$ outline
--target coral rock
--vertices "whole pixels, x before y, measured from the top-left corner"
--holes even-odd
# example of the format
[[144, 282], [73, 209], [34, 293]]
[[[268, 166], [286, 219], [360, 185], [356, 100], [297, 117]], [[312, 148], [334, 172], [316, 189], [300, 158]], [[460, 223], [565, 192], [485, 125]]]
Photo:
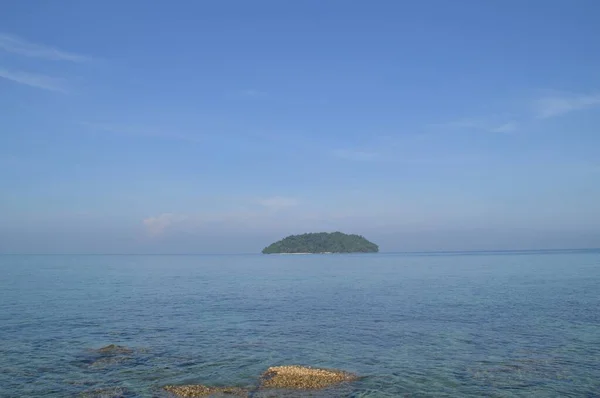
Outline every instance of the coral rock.
[[270, 367], [262, 376], [261, 388], [305, 389], [320, 389], [344, 382], [356, 380], [357, 376], [353, 374], [338, 370], [312, 368], [293, 365], [291, 366], [284, 366]]

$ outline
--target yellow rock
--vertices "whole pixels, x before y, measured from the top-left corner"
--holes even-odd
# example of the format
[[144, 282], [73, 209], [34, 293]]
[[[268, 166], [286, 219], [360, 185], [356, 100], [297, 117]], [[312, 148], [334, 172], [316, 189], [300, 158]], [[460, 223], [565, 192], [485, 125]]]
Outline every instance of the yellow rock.
[[292, 365], [290, 366], [284, 366], [270, 367], [262, 376], [261, 388], [307, 389], [320, 389], [343, 382], [356, 380], [357, 376], [353, 374], [339, 370], [321, 369]]
[[169, 385], [164, 387], [164, 390], [181, 397], [205, 397], [218, 394], [219, 395], [230, 395], [240, 397], [247, 397], [248, 393], [246, 390], [235, 387], [213, 387], [202, 385]]

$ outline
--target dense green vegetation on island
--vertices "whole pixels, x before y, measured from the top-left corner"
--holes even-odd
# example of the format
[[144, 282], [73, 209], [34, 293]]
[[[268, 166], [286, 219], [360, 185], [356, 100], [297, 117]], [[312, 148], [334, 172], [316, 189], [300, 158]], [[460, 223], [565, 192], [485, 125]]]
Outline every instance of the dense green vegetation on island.
[[370, 253], [379, 251], [378, 246], [359, 235], [350, 234], [346, 234], [339, 232], [327, 233], [324, 232], [320, 233], [309, 233], [298, 235], [292, 235], [274, 243], [263, 249], [262, 254], [292, 253]]

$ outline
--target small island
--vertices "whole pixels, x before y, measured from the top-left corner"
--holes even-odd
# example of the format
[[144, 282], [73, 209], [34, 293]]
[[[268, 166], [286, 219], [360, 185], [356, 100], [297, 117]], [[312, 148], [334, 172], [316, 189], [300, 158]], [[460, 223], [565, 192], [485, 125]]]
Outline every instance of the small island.
[[362, 236], [353, 234], [345, 234], [341, 232], [336, 232], [330, 233], [322, 232], [320, 233], [307, 233], [299, 235], [292, 235], [287, 237], [268, 246], [262, 250], [262, 254], [314, 254], [337, 253], [374, 253], [379, 251], [379, 247]]

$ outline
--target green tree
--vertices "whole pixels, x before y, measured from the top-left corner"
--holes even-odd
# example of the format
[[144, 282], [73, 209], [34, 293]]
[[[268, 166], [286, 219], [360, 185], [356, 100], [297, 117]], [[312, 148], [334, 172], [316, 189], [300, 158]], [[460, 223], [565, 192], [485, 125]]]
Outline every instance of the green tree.
[[262, 254], [289, 253], [323, 253], [327, 252], [336, 253], [367, 253], [378, 252], [379, 249], [377, 245], [367, 240], [363, 236], [338, 232], [328, 233], [323, 232], [319, 233], [307, 233], [299, 235], [291, 235], [264, 248]]

